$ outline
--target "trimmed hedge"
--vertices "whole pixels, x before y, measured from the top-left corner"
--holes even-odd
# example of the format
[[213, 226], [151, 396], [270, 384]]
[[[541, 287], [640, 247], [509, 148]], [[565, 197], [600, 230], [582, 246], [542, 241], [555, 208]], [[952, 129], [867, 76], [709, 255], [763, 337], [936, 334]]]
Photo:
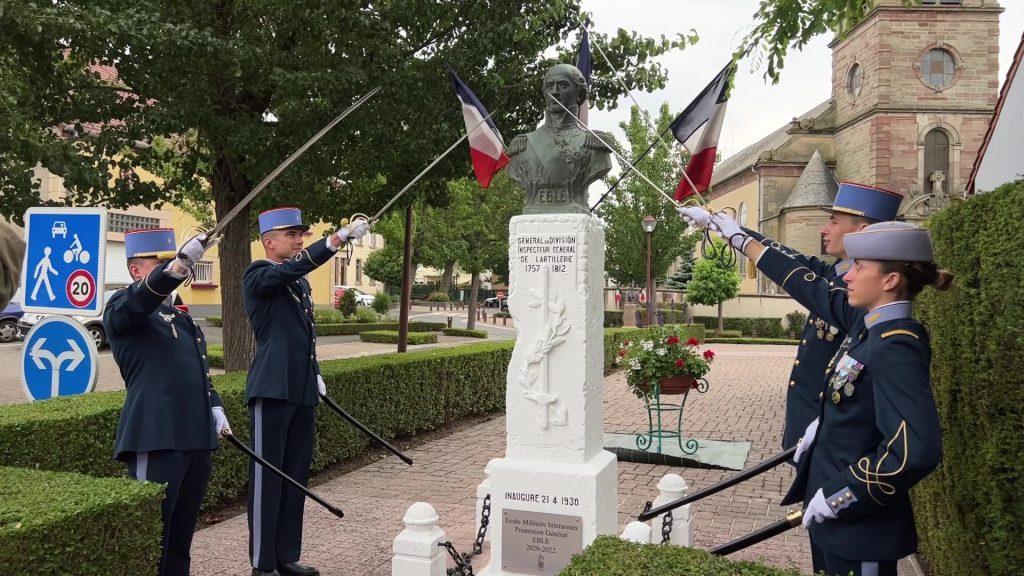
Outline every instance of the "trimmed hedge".
[[624, 312], [619, 310], [604, 310], [604, 318], [603, 325], [605, 328], [618, 327], [622, 327], [624, 323], [623, 316], [624, 318]]
[[705, 342], [710, 344], [714, 343], [733, 344], [754, 344], [777, 345], [799, 345], [800, 340], [794, 340], [778, 338], [745, 338], [739, 337], [735, 338], [717, 337], [712, 337], [705, 340]]
[[[395, 344], [399, 343], [399, 331], [378, 330], [376, 331], [365, 331], [360, 333], [360, 340], [364, 342], [376, 343]], [[438, 338], [437, 333], [425, 332], [416, 332], [410, 331], [407, 335], [407, 344], [414, 345], [436, 343]]]
[[568, 566], [561, 572], [560, 576], [739, 576], [800, 576], [799, 570], [792, 568], [777, 568], [751, 561], [733, 561], [723, 557], [715, 556], [704, 550], [677, 546], [643, 545], [626, 541], [614, 536], [600, 536], [581, 553], [574, 556]]
[[484, 339], [488, 338], [488, 333], [482, 330], [455, 328], [446, 328], [442, 331], [445, 335], [452, 336], [456, 336], [478, 338]]
[[206, 321], [213, 327], [223, 327], [223, 322], [222, 317], [218, 316], [207, 316]]
[[[789, 332], [784, 332], [781, 318], [723, 318], [723, 325], [725, 330], [738, 330], [745, 336], [752, 336], [756, 330], [757, 337], [770, 338], [781, 338], [787, 336]], [[718, 317], [693, 316], [692, 322], [702, 324], [710, 331], [718, 327]]]
[[1024, 293], [1020, 286], [1020, 272], [1024, 266], [1024, 180], [955, 204], [930, 218], [936, 261], [956, 275], [954, 289], [941, 293], [926, 287], [915, 305], [915, 311], [930, 331], [932, 350], [931, 382], [943, 430], [943, 464], [912, 491], [922, 550], [931, 573], [944, 576], [1017, 575], [1024, 566], [1024, 547], [1019, 543], [1020, 527], [1024, 525], [1024, 500], [1020, 493], [1024, 480], [1024, 363]]
[[160, 513], [164, 489], [162, 485], [117, 478], [99, 478], [75, 474], [0, 467], [0, 573], [24, 575], [89, 574], [136, 576], [155, 573], [159, 559], [162, 524]]

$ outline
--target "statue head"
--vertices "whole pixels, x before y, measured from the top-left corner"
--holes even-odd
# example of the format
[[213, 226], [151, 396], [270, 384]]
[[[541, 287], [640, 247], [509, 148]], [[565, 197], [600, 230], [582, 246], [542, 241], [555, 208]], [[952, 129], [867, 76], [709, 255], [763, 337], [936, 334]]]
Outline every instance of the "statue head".
[[550, 112], [565, 112], [558, 104], [548, 99], [553, 97], [576, 114], [579, 107], [587, 98], [587, 85], [582, 73], [579, 69], [570, 64], [561, 63], [551, 67], [545, 75], [543, 83], [543, 91], [545, 95], [545, 111]]

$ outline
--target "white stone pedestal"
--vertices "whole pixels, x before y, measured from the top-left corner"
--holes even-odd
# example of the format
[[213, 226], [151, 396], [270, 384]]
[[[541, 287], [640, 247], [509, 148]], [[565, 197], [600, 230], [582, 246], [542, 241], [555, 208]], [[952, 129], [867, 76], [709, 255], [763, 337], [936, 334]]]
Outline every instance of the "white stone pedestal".
[[572, 557], [601, 534], [616, 534], [617, 488], [617, 463], [614, 455], [603, 449], [603, 302], [604, 236], [600, 221], [591, 216], [575, 214], [521, 215], [510, 221], [510, 285], [509, 306], [518, 334], [508, 372], [506, 399], [507, 442], [506, 457], [489, 463], [491, 486], [491, 562], [481, 573], [491, 575], [557, 575]]

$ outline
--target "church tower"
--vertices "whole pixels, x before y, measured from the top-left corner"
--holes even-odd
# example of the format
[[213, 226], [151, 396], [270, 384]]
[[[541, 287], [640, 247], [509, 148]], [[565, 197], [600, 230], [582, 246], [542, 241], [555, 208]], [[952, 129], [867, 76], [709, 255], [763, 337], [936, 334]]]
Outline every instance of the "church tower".
[[1002, 10], [997, 0], [922, 0], [921, 5], [907, 8], [901, 0], [876, 0], [876, 8], [841, 40], [833, 41], [832, 98], [835, 108], [836, 173], [840, 179], [876, 185], [905, 195], [902, 211], [905, 218], [914, 222], [943, 207], [952, 196], [962, 196], [998, 97], [998, 18]]

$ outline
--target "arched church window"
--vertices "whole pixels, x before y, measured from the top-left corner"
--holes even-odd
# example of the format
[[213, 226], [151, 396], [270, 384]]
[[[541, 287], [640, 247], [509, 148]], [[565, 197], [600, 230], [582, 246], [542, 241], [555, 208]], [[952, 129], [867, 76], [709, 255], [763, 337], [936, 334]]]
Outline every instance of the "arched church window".
[[924, 53], [920, 63], [920, 72], [922, 81], [931, 88], [938, 90], [947, 88], [953, 83], [956, 65], [955, 58], [951, 52], [943, 48], [933, 48]]
[[848, 74], [847, 88], [850, 96], [855, 99], [858, 97], [861, 92], [863, 84], [863, 70], [859, 63], [854, 63], [851, 67]]
[[948, 135], [940, 129], [934, 129], [926, 133], [924, 151], [924, 176], [923, 189], [929, 193], [947, 193], [949, 188], [950, 145]]

